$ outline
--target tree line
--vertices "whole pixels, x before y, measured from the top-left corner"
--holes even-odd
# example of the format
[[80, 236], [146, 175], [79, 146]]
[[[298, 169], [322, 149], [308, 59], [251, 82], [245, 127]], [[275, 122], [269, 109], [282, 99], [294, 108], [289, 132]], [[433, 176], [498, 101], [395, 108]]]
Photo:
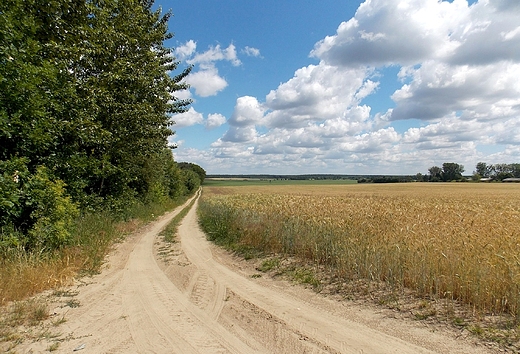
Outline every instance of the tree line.
[[[471, 179], [475, 181], [479, 181], [482, 179], [501, 181], [507, 178], [520, 178], [520, 163], [504, 164], [488, 164], [484, 162], [478, 162], [472, 175]], [[417, 181], [431, 182], [464, 181], [468, 179], [462, 175], [465, 170], [463, 165], [451, 162], [449, 163], [443, 163], [442, 167], [437, 166], [433, 166], [428, 169], [428, 173], [426, 176], [419, 173], [415, 176]]]
[[28, 249], [54, 249], [66, 244], [74, 218], [81, 212], [108, 210], [117, 212], [134, 203], [160, 202], [167, 198], [177, 198], [194, 190], [203, 182], [204, 174], [192, 164], [180, 165], [174, 161], [171, 149], [167, 145], [167, 138], [171, 135], [172, 115], [186, 111], [191, 101], [177, 98], [176, 93], [188, 87], [183, 81], [192, 68], [180, 70], [171, 49], [165, 46], [165, 41], [173, 37], [166, 27], [171, 14], [152, 9], [153, 0], [107, 0], [101, 1], [79, 0], [2, 0], [0, 4], [0, 247], [22, 247]]

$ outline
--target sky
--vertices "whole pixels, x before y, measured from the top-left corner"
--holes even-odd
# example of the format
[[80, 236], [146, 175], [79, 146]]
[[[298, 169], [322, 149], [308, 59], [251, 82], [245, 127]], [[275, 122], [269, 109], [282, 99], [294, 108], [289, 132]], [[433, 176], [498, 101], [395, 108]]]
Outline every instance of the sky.
[[212, 174], [385, 174], [402, 175], [428, 172], [428, 168], [450, 162], [462, 164], [466, 174], [472, 174], [477, 163], [520, 163], [520, 1], [514, 0], [365, 0], [297, 0], [156, 0], [156, 6], [173, 13], [168, 26], [174, 37], [165, 44], [173, 48], [180, 70], [190, 65], [194, 68], [186, 80], [191, 89], [176, 93], [176, 97], [193, 99], [189, 111], [172, 117], [174, 134], [169, 142], [178, 146], [173, 152], [175, 160], [196, 163]]

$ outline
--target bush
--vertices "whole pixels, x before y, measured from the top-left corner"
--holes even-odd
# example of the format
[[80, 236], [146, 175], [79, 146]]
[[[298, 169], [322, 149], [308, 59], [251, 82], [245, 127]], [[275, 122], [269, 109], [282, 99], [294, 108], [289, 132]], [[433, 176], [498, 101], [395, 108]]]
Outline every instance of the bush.
[[59, 179], [54, 178], [48, 169], [40, 165], [32, 175], [27, 168], [27, 159], [16, 158], [11, 160], [0, 162], [0, 245], [2, 249], [17, 247], [22, 247], [28, 250], [51, 250], [59, 248], [66, 244], [69, 240], [74, 219], [78, 214], [78, 209], [65, 192], [65, 183]]

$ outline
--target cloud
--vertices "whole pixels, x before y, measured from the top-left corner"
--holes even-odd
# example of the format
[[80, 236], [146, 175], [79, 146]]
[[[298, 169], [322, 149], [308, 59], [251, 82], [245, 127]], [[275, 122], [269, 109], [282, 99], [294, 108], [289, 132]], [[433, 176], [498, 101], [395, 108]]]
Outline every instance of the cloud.
[[[212, 173], [230, 173], [243, 165], [244, 173], [410, 173], [426, 173], [429, 167], [451, 160], [463, 164], [468, 171], [479, 161], [497, 162], [518, 162], [520, 147], [520, 53], [520, 2], [503, 0], [481, 0], [470, 5], [464, 0], [443, 1], [433, 0], [368, 0], [360, 5], [354, 17], [341, 23], [334, 34], [316, 43], [309, 54], [319, 62], [296, 69], [293, 77], [272, 90], [263, 98], [244, 96], [237, 99], [227, 132], [211, 146], [211, 150], [198, 155]], [[375, 93], [386, 92], [396, 105], [379, 112], [369, 105]], [[200, 56], [191, 56], [201, 64], [212, 63], [208, 58], [226, 57], [221, 48], [214, 47]], [[389, 66], [400, 69], [396, 77], [382, 77]], [[502, 151], [484, 154], [485, 146], [492, 146]], [[247, 47], [240, 52], [251, 56], [256, 53]], [[395, 86], [391, 90], [383, 86], [393, 79]]]
[[188, 89], [182, 89], [184, 90], [175, 91], [171, 96], [178, 100], [183, 100], [192, 99], [192, 95], [190, 90]]
[[192, 56], [196, 49], [196, 42], [192, 40], [188, 40], [185, 44], [180, 46], [175, 49], [175, 53], [178, 59], [181, 60], [185, 60], [190, 57]]
[[231, 126], [224, 136], [223, 135], [222, 141], [228, 142], [241, 143], [249, 143], [254, 141], [257, 136], [257, 132], [254, 126], [247, 126], [243, 127]]
[[260, 51], [259, 49], [247, 46], [241, 51], [244, 53], [249, 56], [254, 57], [261, 57]]
[[190, 73], [186, 79], [190, 86], [194, 88], [197, 95], [203, 97], [213, 96], [228, 86], [227, 81], [219, 75], [218, 70], [214, 67], [209, 67], [205, 69], [194, 73]]
[[180, 128], [194, 125], [198, 124], [202, 124], [204, 120], [202, 114], [198, 112], [192, 107], [190, 107], [188, 111], [183, 113], [177, 114], [172, 117], [174, 122], [175, 122], [174, 128]]
[[497, 1], [480, 1], [471, 7], [465, 22], [461, 24], [460, 29], [452, 34], [453, 39], [459, 43], [455, 51], [450, 55], [443, 59], [448, 62], [457, 65], [463, 64], [476, 65], [486, 65], [506, 60], [516, 62], [520, 62], [520, 30], [518, 24], [518, 19], [520, 15], [520, 6], [506, 6], [505, 2]]
[[209, 114], [207, 119], [205, 123], [206, 129], [210, 130], [218, 127], [221, 126], [226, 123], [226, 117], [220, 114], [216, 113], [217, 114]]
[[478, 66], [466, 65], [452, 65], [435, 61], [423, 62], [421, 67], [408, 71], [411, 82], [394, 92], [392, 98], [397, 104], [391, 115], [392, 120], [416, 118], [428, 120], [442, 118], [460, 110], [462, 119], [494, 120], [520, 115], [520, 83], [517, 78], [520, 77], [520, 63], [512, 63], [508, 61], [502, 61], [498, 63]]
[[[240, 66], [242, 63], [237, 55], [237, 50], [234, 44], [230, 44], [225, 49], [219, 44], [209, 47], [205, 52], [196, 52], [197, 44], [194, 40], [190, 40], [176, 48], [175, 53], [180, 60], [184, 60], [188, 64], [193, 65], [195, 68], [186, 79], [186, 82], [190, 84], [195, 90], [196, 95], [203, 97], [213, 96], [217, 94], [228, 86], [227, 81], [220, 75], [216, 65], [219, 62], [228, 62], [235, 66]], [[259, 56], [260, 52], [258, 49], [246, 46], [242, 52], [250, 56]]]
[[255, 97], [248, 96], [238, 97], [234, 110], [234, 111], [228, 123], [233, 126], [238, 127], [252, 126], [259, 123], [262, 119], [264, 115], [265, 110]]
[[342, 68], [321, 63], [317, 65], [311, 65], [297, 70], [293, 78], [282, 84], [275, 90], [271, 90], [267, 96], [265, 105], [270, 111], [266, 117], [267, 127], [291, 127], [296, 128], [305, 126], [310, 123], [318, 122], [339, 117], [351, 106], [356, 105], [360, 98], [366, 97], [378, 84], [368, 83], [364, 81], [367, 75], [367, 69], [356, 69]]
[[339, 26], [335, 35], [327, 37], [317, 43], [311, 55], [335, 67], [355, 67], [359, 66], [382, 67], [392, 65], [403, 65], [399, 78], [407, 82], [391, 96], [397, 105], [390, 117], [391, 121], [412, 118], [427, 120], [440, 119], [458, 111], [462, 119], [492, 120], [518, 115], [520, 104], [520, 88], [518, 83], [520, 59], [520, 29], [518, 22], [520, 6], [508, 6], [506, 2], [479, 1], [471, 6], [461, 0], [452, 2], [432, 0], [418, 1], [406, 0], [394, 1], [372, 0], [361, 4], [354, 17]]
[[212, 66], [214, 62], [223, 60], [231, 62], [235, 66], [241, 65], [241, 61], [237, 57], [236, 47], [231, 43], [226, 49], [222, 49], [220, 45], [210, 46], [208, 50], [202, 53], [198, 53], [194, 55], [191, 59], [187, 60], [187, 63], [192, 64], [200, 64], [203, 68], [209, 65]]
[[454, 44], [447, 40], [452, 32], [456, 30], [458, 25], [467, 15], [469, 9], [466, 1], [441, 2], [437, 0], [412, 1], [408, 0], [394, 1], [378, 0], [366, 1], [359, 6], [354, 18], [340, 24], [335, 35], [327, 37], [317, 43], [310, 55], [321, 59], [332, 65], [353, 67], [358, 66], [376, 66], [394, 64], [412, 65], [418, 63], [427, 58], [439, 57], [453, 49]]

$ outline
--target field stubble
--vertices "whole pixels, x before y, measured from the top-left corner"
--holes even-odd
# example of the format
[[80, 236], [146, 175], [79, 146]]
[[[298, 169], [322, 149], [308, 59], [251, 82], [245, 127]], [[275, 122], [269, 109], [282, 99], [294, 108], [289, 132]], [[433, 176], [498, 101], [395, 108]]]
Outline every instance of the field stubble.
[[[413, 290], [415, 296], [425, 299], [437, 299], [448, 307], [465, 306], [467, 315], [474, 319], [497, 318], [491, 331], [484, 331], [478, 321], [468, 330], [497, 341], [518, 342], [520, 316], [520, 186], [497, 184], [437, 184], [415, 183], [392, 185], [305, 186], [286, 187], [264, 186], [247, 187], [205, 188], [199, 210], [202, 225], [211, 239], [232, 249], [276, 254], [311, 262], [316, 268], [325, 269], [331, 278], [345, 282], [364, 280], [384, 284], [395, 291]], [[425, 305], [416, 318], [428, 317], [436, 311]], [[452, 321], [456, 326], [469, 322], [452, 314]]]

